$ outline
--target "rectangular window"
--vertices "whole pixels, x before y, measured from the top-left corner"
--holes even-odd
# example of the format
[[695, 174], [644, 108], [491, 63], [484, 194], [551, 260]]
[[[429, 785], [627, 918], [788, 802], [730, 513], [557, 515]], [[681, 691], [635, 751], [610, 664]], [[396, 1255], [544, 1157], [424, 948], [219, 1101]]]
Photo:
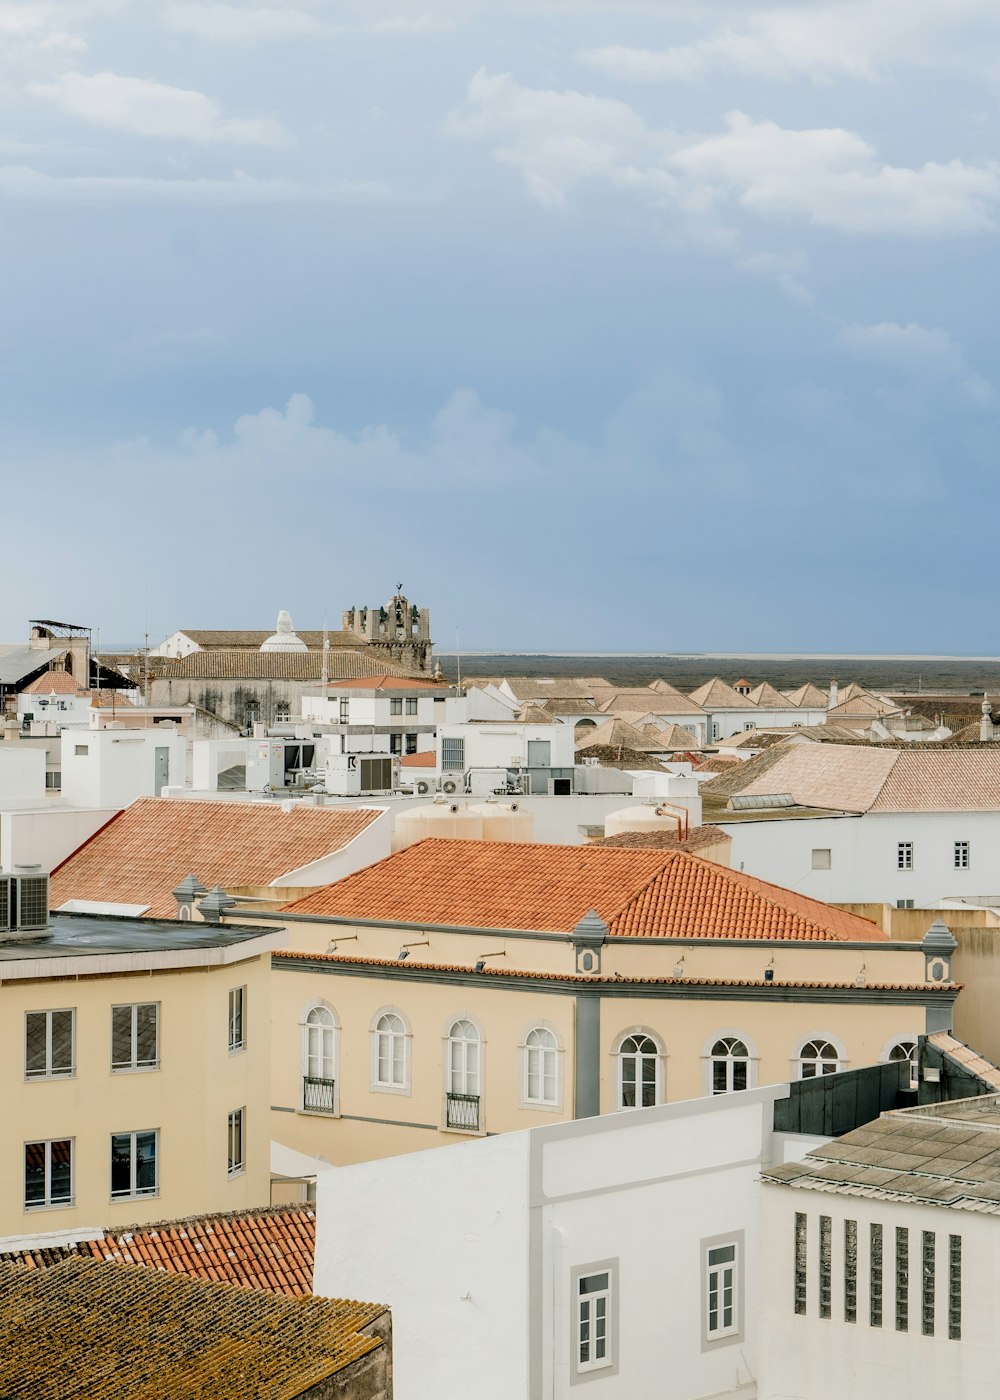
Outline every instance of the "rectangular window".
[[245, 1047], [245, 1011], [246, 991], [245, 987], [230, 988], [228, 1002], [228, 1048], [230, 1053], [242, 1051]]
[[464, 738], [457, 738], [441, 737], [442, 770], [460, 771], [464, 769]]
[[807, 1311], [807, 1215], [796, 1212], [795, 1217], [794, 1258], [794, 1310], [797, 1315], [805, 1315]]
[[935, 1252], [936, 1238], [934, 1232], [922, 1231], [921, 1306], [922, 1314], [922, 1335], [933, 1336], [935, 1328]]
[[401, 716], [403, 712], [403, 706], [402, 697], [390, 698], [390, 716]]
[[883, 1323], [883, 1225], [873, 1223], [870, 1227], [870, 1326], [881, 1327]]
[[159, 1020], [159, 1003], [139, 1003], [139, 1004], [112, 1006], [112, 1041], [111, 1064], [112, 1072], [133, 1071], [159, 1068], [158, 1024]]
[[89, 746], [86, 744], [76, 744], [74, 747], [74, 754], [78, 757], [87, 756], [89, 753]]
[[817, 848], [812, 850], [812, 859], [811, 864], [813, 870], [827, 870], [831, 869], [831, 849], [825, 848]]
[[961, 1340], [962, 1330], [962, 1237], [957, 1235], [949, 1235], [949, 1274], [948, 1285], [949, 1289], [948, 1302], [949, 1340]]
[[844, 1321], [854, 1324], [857, 1320], [857, 1269], [858, 1229], [856, 1220], [845, 1220], [844, 1225]]
[[915, 901], [912, 899], [899, 899], [895, 902], [898, 909], [911, 909], [915, 907]]
[[61, 770], [53, 770], [45, 772], [45, 786], [46, 790], [55, 791], [61, 791]]
[[231, 1111], [228, 1115], [227, 1131], [228, 1135], [228, 1162], [227, 1171], [229, 1176], [233, 1176], [242, 1172], [245, 1168], [245, 1108], [241, 1108]]
[[820, 1215], [819, 1220], [819, 1316], [827, 1319], [831, 1317], [832, 1309], [832, 1218]]
[[610, 1270], [581, 1274], [577, 1280], [576, 1317], [577, 1372], [585, 1372], [609, 1367], [613, 1364], [612, 1307], [612, 1276]]
[[390, 754], [400, 754], [402, 751], [402, 735], [398, 733], [393, 733], [389, 735], [389, 750]]
[[897, 1331], [907, 1331], [909, 1318], [909, 1230], [905, 1227], [896, 1227], [895, 1232], [896, 1253], [895, 1257], [896, 1275], [896, 1306], [895, 1325]]
[[897, 868], [900, 870], [911, 870], [913, 867], [913, 842], [899, 842], [897, 845]]
[[417, 714], [418, 710], [418, 702], [416, 697], [408, 697], [405, 701], [405, 713], [412, 716]]
[[967, 841], [956, 841], [954, 844], [954, 869], [970, 869], [970, 843]]
[[158, 1133], [154, 1130], [114, 1133], [111, 1138], [111, 1199], [121, 1199], [155, 1195], [158, 1190]]
[[71, 1139], [28, 1142], [24, 1148], [24, 1204], [26, 1209], [56, 1206], [68, 1206], [73, 1204], [73, 1143]]
[[738, 1332], [740, 1327], [737, 1279], [738, 1259], [738, 1246], [735, 1241], [729, 1244], [708, 1248], [706, 1252], [706, 1299], [705, 1334], [706, 1340], [712, 1340]]
[[71, 1077], [74, 1073], [75, 1010], [71, 1009], [26, 1012], [25, 1027], [25, 1078], [32, 1079]]
[[341, 697], [339, 701], [339, 722], [343, 724], [349, 722], [349, 712], [350, 702], [349, 697]]
[[417, 745], [418, 736], [415, 734], [407, 734], [405, 737], [405, 754], [416, 754], [418, 750]]

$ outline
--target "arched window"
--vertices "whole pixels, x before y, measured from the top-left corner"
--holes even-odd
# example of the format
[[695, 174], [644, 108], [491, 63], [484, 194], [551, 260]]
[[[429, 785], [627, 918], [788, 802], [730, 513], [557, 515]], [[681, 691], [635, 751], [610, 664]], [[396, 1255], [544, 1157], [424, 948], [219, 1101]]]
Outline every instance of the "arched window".
[[890, 1062], [901, 1063], [907, 1063], [909, 1067], [908, 1078], [909, 1087], [917, 1088], [917, 1041], [909, 1038], [904, 1038], [890, 1046], [886, 1058]]
[[536, 1026], [527, 1033], [524, 1042], [524, 1098], [527, 1103], [554, 1107], [558, 1105], [558, 1048], [555, 1034], [545, 1027]]
[[478, 1028], [469, 1019], [461, 1018], [451, 1024], [448, 1034], [446, 1125], [451, 1128], [480, 1131], [480, 1118], [481, 1066], [480, 1062], [481, 1040]]
[[337, 1023], [335, 1015], [328, 1006], [316, 1005], [308, 1010], [302, 1025], [303, 1086], [302, 1104], [306, 1111], [332, 1113], [337, 1111], [336, 1075]]
[[619, 1108], [647, 1107], [655, 1105], [660, 1100], [660, 1048], [650, 1035], [640, 1032], [633, 1032], [622, 1040], [619, 1051]]
[[713, 1095], [745, 1090], [749, 1087], [750, 1057], [745, 1041], [735, 1037], [722, 1037], [713, 1044], [710, 1054], [711, 1064], [711, 1091]]
[[798, 1056], [799, 1068], [799, 1078], [803, 1079], [836, 1073], [841, 1067], [839, 1054], [835, 1046], [825, 1039], [813, 1039], [803, 1044]]
[[379, 1087], [401, 1089], [407, 1086], [407, 1042], [406, 1027], [402, 1017], [393, 1012], [384, 1012], [377, 1018], [374, 1028], [375, 1049], [374, 1058], [374, 1081]]

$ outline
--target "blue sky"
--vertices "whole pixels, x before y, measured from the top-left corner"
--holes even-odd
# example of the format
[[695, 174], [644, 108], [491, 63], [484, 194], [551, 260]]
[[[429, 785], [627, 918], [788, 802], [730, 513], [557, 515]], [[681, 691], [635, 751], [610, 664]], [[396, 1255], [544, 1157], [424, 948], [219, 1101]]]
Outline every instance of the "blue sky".
[[826, 0], [766, 5], [695, 0], [288, 0], [269, 6], [137, 0], [0, 1], [0, 395], [4, 535], [0, 638], [20, 640], [29, 616], [69, 617], [122, 642], [187, 626], [268, 626], [282, 606], [303, 626], [336, 624], [342, 606], [383, 601], [397, 582], [431, 611], [438, 645], [572, 649], [997, 652], [993, 567], [999, 449], [996, 244], [1000, 213], [1000, 9], [993, 0]]

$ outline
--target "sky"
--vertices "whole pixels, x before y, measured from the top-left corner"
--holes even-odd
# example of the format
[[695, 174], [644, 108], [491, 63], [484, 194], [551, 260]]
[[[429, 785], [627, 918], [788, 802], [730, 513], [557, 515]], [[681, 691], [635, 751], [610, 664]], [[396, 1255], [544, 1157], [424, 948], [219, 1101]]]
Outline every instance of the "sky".
[[1000, 9], [995, 0], [738, 0], [283, 0], [269, 4], [147, 0], [0, 1], [0, 641], [22, 641], [32, 616], [98, 627], [104, 642], [156, 641], [179, 627], [269, 627], [284, 607], [300, 627], [338, 626], [342, 608], [383, 603], [398, 585], [431, 615], [436, 644], [463, 649], [999, 653], [994, 585], [1000, 452], [997, 242], [1000, 218]]

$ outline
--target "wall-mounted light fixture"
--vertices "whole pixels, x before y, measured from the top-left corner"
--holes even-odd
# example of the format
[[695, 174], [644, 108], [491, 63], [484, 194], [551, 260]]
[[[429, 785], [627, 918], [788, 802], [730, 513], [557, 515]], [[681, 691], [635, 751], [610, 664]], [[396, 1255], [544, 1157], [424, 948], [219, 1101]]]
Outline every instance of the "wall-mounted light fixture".
[[416, 940], [402, 945], [397, 960], [401, 961], [409, 957], [409, 949], [415, 946], [429, 946], [430, 940]]
[[336, 953], [339, 942], [354, 941], [358, 941], [358, 935], [352, 935], [348, 936], [343, 936], [330, 940], [327, 950], [328, 954]]
[[500, 951], [492, 952], [480, 955], [475, 965], [475, 969], [476, 973], [483, 973], [486, 959], [506, 956], [505, 949]]

